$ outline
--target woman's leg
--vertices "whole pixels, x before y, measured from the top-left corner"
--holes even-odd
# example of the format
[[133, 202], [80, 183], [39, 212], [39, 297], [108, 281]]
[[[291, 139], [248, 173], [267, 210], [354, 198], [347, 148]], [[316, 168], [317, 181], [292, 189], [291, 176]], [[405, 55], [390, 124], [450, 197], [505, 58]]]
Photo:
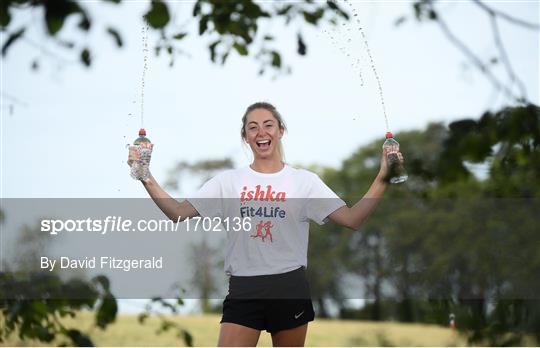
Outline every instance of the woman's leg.
[[282, 330], [271, 334], [274, 347], [292, 347], [294, 346], [299, 347], [303, 347], [305, 343], [306, 333], [307, 333], [308, 323], [305, 324], [292, 329]]
[[241, 325], [227, 322], [223, 322], [221, 325], [218, 343], [218, 347], [229, 347], [233, 346], [254, 347], [256, 346], [260, 335], [260, 330], [258, 330]]

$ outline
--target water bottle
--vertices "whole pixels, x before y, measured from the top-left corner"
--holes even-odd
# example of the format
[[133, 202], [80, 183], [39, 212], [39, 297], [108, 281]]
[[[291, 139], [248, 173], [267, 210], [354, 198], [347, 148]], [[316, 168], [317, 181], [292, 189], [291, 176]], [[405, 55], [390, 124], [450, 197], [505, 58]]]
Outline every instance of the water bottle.
[[132, 164], [131, 169], [131, 177], [137, 180], [145, 180], [150, 176], [149, 167], [152, 149], [139, 146], [144, 143], [150, 144], [151, 142], [146, 136], [146, 131], [142, 127], [139, 131], [139, 137], [132, 143], [136, 147], [139, 154], [139, 159]]
[[399, 148], [399, 144], [393, 137], [392, 132], [386, 132], [386, 139], [383, 145], [383, 149], [386, 149], [387, 161], [388, 166], [389, 170], [389, 182], [393, 184], [399, 183], [403, 182], [407, 180], [408, 176], [403, 165], [398, 157]]

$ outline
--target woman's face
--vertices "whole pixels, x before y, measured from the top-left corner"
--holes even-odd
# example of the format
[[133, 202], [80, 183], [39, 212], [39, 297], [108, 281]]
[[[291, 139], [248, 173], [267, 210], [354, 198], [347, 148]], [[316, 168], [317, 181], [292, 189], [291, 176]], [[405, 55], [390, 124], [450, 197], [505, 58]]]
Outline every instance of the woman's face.
[[265, 109], [256, 109], [247, 114], [245, 129], [246, 140], [253, 152], [255, 158], [267, 159], [276, 156], [276, 158], [281, 158], [278, 150], [280, 140], [284, 133], [284, 129], [280, 128], [278, 120], [273, 116], [271, 112]]

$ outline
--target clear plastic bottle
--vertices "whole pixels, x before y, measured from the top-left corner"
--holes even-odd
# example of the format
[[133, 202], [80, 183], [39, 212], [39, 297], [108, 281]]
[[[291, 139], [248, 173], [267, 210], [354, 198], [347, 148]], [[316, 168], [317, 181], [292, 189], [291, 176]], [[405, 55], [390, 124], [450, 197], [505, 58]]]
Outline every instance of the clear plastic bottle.
[[133, 142], [133, 146], [137, 147], [137, 150], [139, 154], [139, 159], [132, 164], [131, 169], [131, 177], [137, 180], [145, 180], [150, 176], [149, 165], [150, 162], [152, 149], [145, 147], [141, 147], [141, 144], [146, 143], [150, 144], [151, 142], [146, 136], [146, 131], [142, 127], [139, 131], [139, 137]]
[[393, 137], [392, 132], [386, 132], [386, 139], [383, 145], [383, 149], [386, 149], [388, 167], [389, 171], [389, 182], [393, 184], [404, 182], [409, 178], [404, 167], [398, 156], [399, 148], [399, 144]]

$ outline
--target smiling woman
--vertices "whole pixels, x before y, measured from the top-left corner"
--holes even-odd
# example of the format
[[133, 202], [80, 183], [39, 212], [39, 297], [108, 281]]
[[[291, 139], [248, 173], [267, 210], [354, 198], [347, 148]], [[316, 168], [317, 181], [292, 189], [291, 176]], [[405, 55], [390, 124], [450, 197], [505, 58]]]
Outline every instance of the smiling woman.
[[[285, 124], [281, 115], [272, 104], [265, 102], [258, 102], [251, 105], [247, 108], [242, 120], [241, 137], [251, 148], [254, 154], [257, 153], [265, 158], [270, 159], [274, 156], [278, 155], [281, 162], [285, 159], [281, 139], [286, 129]], [[277, 153], [273, 150], [277, 148]]]
[[[144, 186], [161, 210], [174, 222], [195, 216], [225, 219], [239, 217], [250, 219], [249, 227], [241, 230], [227, 229], [224, 269], [229, 278], [229, 292], [224, 300], [218, 346], [256, 346], [262, 330], [270, 332], [274, 346], [304, 346], [309, 321], [313, 321], [315, 316], [310, 289], [306, 276], [309, 223], [310, 219], [321, 225], [329, 220], [356, 230], [375, 208], [387, 185], [384, 179], [388, 172], [386, 158], [383, 152], [379, 173], [368, 191], [360, 201], [350, 208], [315, 174], [306, 170], [294, 168], [284, 163], [281, 143], [286, 127], [280, 114], [273, 105], [265, 102], [258, 102], [249, 106], [242, 118], [241, 138], [252, 148], [253, 161], [249, 166], [222, 172], [204, 184], [194, 195], [180, 203], [171, 198], [152, 177], [143, 181]], [[130, 159], [137, 160], [135, 152], [130, 154]]]

